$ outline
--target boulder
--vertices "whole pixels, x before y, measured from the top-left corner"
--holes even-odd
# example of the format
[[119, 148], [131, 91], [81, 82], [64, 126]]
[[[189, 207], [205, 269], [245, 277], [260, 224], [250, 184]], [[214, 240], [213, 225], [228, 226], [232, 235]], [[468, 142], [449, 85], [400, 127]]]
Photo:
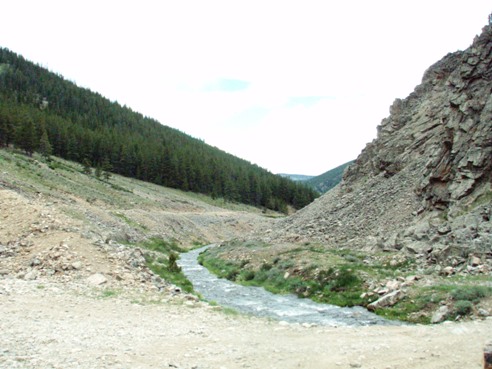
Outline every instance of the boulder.
[[38, 271], [34, 269], [29, 271], [24, 275], [24, 279], [27, 280], [33, 280], [37, 279], [39, 275], [39, 271]]
[[450, 311], [448, 306], [444, 305], [442, 306], [440, 306], [438, 310], [434, 312], [434, 313], [431, 318], [431, 323], [434, 324], [439, 323], [445, 320], [448, 315]]
[[73, 269], [78, 270], [82, 269], [83, 265], [81, 261], [76, 261], [72, 263], [71, 266]]
[[368, 305], [367, 308], [372, 311], [376, 310], [376, 309], [395, 305], [397, 302], [401, 300], [404, 296], [403, 292], [400, 290], [396, 290], [386, 294], [377, 300]]
[[480, 258], [476, 256], [472, 256], [470, 259], [470, 265], [474, 266], [478, 266], [482, 264], [482, 262]]
[[90, 285], [97, 286], [101, 285], [107, 282], [107, 278], [103, 275], [99, 273], [97, 273], [92, 275], [87, 278], [87, 281]]

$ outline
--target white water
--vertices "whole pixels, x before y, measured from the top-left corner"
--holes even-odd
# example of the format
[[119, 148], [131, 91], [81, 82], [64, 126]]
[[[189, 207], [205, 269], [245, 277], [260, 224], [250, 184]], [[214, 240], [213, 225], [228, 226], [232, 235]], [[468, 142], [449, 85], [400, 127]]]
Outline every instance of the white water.
[[182, 254], [178, 263], [187, 277], [193, 284], [195, 291], [199, 292], [206, 300], [213, 301], [222, 306], [232, 308], [242, 313], [271, 318], [292, 323], [312, 323], [320, 325], [336, 326], [381, 324], [386, 325], [395, 325], [400, 323], [385, 320], [361, 307], [343, 308], [331, 305], [318, 303], [308, 299], [301, 299], [294, 295], [277, 295], [269, 292], [260, 287], [244, 286], [237, 284], [225, 279], [218, 278], [197, 262], [197, 256], [211, 246], [204, 247]]

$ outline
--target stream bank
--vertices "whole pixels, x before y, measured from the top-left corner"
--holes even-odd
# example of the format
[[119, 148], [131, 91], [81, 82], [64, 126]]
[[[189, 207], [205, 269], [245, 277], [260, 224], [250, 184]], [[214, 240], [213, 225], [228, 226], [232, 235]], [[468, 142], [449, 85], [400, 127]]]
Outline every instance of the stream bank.
[[314, 302], [308, 299], [303, 299], [291, 294], [281, 295], [273, 294], [260, 287], [238, 285], [226, 279], [219, 278], [198, 263], [197, 259], [200, 254], [213, 245], [210, 245], [181, 254], [178, 263], [186, 277], [192, 282], [195, 291], [201, 294], [206, 300], [214, 302], [224, 307], [231, 308], [241, 313], [283, 321], [290, 323], [313, 324], [327, 326], [350, 326], [381, 325], [399, 325], [399, 322], [389, 321], [374, 314], [361, 307], [342, 307]]

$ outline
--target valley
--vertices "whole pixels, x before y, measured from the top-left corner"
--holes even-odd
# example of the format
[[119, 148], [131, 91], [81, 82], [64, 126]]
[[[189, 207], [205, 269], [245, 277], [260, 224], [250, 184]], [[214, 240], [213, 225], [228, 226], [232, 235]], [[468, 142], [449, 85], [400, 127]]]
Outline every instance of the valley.
[[[377, 138], [367, 144], [355, 161], [336, 173], [342, 181], [319, 198], [313, 189], [280, 177], [143, 116], [73, 84], [2, 48], [0, 53], [5, 62], [1, 68], [0, 157], [0, 368], [322, 368], [483, 368], [483, 350], [490, 341], [492, 328], [492, 95], [492, 25], [490, 20], [468, 49], [448, 54], [425, 71], [421, 83], [404, 99], [396, 99], [378, 128]], [[224, 293], [235, 288], [235, 283], [280, 294], [292, 293], [303, 299], [350, 308], [354, 311], [351, 325], [336, 317], [328, 323], [239, 314], [230, 303], [222, 305], [195, 290], [180, 266], [179, 255], [209, 244], [217, 244], [198, 256], [198, 262], [223, 279]]]
[[114, 175], [108, 182], [83, 174], [82, 166], [55, 158], [49, 164], [35, 154], [32, 159], [18, 153], [2, 150], [0, 154], [0, 203], [2, 218], [0, 225], [0, 310], [1, 317], [0, 368], [88, 368], [92, 367], [127, 368], [173, 367], [178, 368], [298, 368], [340, 367], [397, 368], [481, 367], [482, 351], [492, 325], [491, 318], [464, 322], [451, 322], [433, 326], [412, 325], [408, 326], [326, 327], [321, 325], [292, 323], [240, 315], [182, 292], [150, 271], [145, 262], [145, 249], [135, 245], [150, 237], [168, 237], [184, 248], [229, 239], [246, 237], [262, 230], [266, 231], [285, 218], [279, 214], [262, 212], [257, 209], [210, 199]]

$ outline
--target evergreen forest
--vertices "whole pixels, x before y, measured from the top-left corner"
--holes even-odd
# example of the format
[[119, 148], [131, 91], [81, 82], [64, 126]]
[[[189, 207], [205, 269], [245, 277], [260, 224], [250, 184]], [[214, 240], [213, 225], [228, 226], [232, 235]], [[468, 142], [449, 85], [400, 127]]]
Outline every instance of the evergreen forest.
[[79, 162], [86, 167], [90, 167], [178, 189], [206, 194], [215, 198], [220, 197], [226, 200], [286, 212], [289, 206], [299, 209], [313, 201], [318, 193], [303, 184], [273, 174], [266, 170], [209, 145], [178, 130], [171, 128], [87, 89], [83, 88], [5, 48], [0, 48], [0, 147], [15, 147], [30, 155], [36, 151], [48, 158], [52, 155]]

